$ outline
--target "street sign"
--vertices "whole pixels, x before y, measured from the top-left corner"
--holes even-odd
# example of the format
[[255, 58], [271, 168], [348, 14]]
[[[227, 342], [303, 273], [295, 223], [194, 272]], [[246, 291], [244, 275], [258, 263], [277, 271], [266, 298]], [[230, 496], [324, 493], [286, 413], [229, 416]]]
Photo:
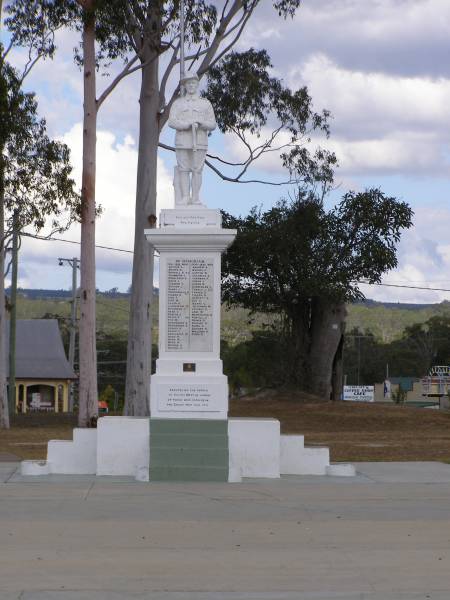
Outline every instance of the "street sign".
[[343, 400], [346, 401], [369, 402], [374, 402], [374, 386], [344, 386], [343, 395]]

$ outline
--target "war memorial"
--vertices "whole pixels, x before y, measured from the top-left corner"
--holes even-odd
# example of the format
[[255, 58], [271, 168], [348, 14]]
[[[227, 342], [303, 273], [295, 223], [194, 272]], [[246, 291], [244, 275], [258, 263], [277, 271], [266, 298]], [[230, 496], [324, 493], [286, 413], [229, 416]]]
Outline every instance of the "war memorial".
[[228, 418], [228, 385], [220, 357], [221, 255], [233, 241], [237, 232], [222, 228], [220, 209], [209, 209], [201, 199], [202, 174], [207, 150], [208, 135], [216, 126], [212, 105], [198, 94], [199, 81], [196, 73], [187, 72], [180, 78], [180, 89], [186, 91], [173, 104], [168, 125], [175, 130], [176, 164], [174, 171], [174, 208], [161, 211], [158, 228], [145, 230], [145, 236], [160, 256], [159, 314], [159, 357], [156, 363], [156, 372], [151, 378], [151, 396], [150, 417], [130, 417], [108, 416], [99, 418], [96, 429], [74, 429], [73, 441], [51, 440], [48, 445], [47, 461], [22, 461], [22, 475], [69, 474], [95, 474], [99, 476], [132, 476], [141, 481], [201, 481], [238, 482], [244, 477], [280, 478], [280, 474], [354, 475], [353, 465], [330, 465], [328, 447], [305, 448], [303, 435], [280, 435], [280, 422], [275, 419]]

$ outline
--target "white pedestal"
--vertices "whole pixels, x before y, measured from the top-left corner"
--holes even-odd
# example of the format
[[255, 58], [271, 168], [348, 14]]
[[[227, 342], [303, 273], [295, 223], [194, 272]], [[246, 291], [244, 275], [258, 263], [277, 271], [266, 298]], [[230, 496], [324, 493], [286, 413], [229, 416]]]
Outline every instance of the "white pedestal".
[[150, 229], [145, 231], [146, 238], [160, 254], [159, 317], [159, 358], [156, 365], [156, 374], [151, 377], [151, 418], [174, 419], [226, 419], [228, 411], [228, 390], [227, 379], [224, 375], [220, 358], [221, 254], [234, 240], [237, 231], [222, 229], [220, 211], [211, 209], [186, 207], [187, 208], [161, 211], [161, 225], [159, 229]]

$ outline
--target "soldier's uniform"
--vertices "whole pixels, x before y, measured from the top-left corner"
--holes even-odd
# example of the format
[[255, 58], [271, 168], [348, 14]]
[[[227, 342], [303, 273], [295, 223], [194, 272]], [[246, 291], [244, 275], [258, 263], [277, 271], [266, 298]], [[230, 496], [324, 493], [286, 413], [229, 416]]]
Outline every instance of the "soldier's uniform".
[[199, 193], [201, 182], [201, 176], [206, 156], [208, 141], [208, 132], [215, 129], [216, 123], [212, 106], [208, 100], [195, 95], [187, 95], [179, 98], [172, 104], [168, 123], [170, 127], [176, 130], [175, 144], [177, 161], [178, 165], [176, 170], [175, 179], [179, 178], [179, 182], [175, 181], [175, 189], [179, 183], [182, 198], [175, 199], [177, 204], [190, 204], [190, 176], [192, 172], [192, 204], [200, 204]]

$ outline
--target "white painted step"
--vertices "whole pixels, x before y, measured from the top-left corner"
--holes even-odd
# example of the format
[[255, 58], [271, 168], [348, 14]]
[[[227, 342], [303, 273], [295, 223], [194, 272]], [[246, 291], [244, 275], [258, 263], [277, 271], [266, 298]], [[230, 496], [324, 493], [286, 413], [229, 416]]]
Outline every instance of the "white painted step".
[[21, 475], [26, 476], [32, 476], [49, 475], [50, 471], [47, 461], [37, 460], [25, 460], [21, 462]]
[[347, 463], [336, 463], [328, 466], [325, 473], [329, 476], [351, 477], [356, 475], [356, 471], [354, 465]]
[[229, 481], [238, 482], [241, 477], [266, 478], [280, 478], [280, 424], [278, 420], [262, 418], [229, 418], [228, 423], [230, 472], [229, 473]]
[[329, 449], [325, 447], [304, 448], [304, 436], [294, 435], [281, 435], [280, 440], [280, 470], [281, 474], [292, 475], [326, 475], [326, 470], [330, 463]]
[[51, 473], [58, 474], [95, 474], [97, 466], [97, 429], [83, 429], [77, 428], [73, 430], [73, 441], [67, 440], [51, 440], [48, 442], [47, 461]]

